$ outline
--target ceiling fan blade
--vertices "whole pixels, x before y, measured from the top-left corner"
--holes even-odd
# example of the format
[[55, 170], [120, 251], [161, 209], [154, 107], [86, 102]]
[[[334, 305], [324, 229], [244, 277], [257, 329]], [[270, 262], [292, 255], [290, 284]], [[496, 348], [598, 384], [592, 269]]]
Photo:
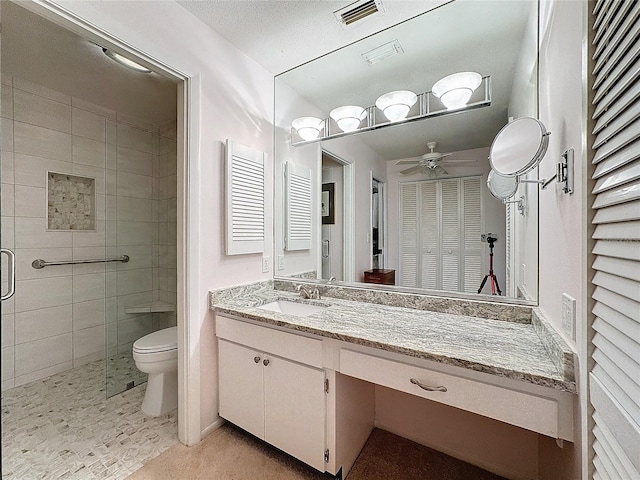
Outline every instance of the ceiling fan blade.
[[448, 172], [442, 166], [438, 165], [437, 165], [434, 170], [436, 172], [436, 176], [437, 175], [441, 174], [448, 175]]
[[442, 161], [448, 165], [473, 165], [479, 162], [476, 160], [466, 159], [468, 160], [462, 159], [457, 159], [455, 160], [446, 160]]
[[404, 170], [399, 173], [403, 175], [408, 175], [414, 173], [415, 173], [423, 169], [423, 166], [421, 165], [417, 165], [410, 168]]
[[401, 160], [396, 162], [396, 165], [403, 165], [416, 164], [420, 163], [420, 160]]

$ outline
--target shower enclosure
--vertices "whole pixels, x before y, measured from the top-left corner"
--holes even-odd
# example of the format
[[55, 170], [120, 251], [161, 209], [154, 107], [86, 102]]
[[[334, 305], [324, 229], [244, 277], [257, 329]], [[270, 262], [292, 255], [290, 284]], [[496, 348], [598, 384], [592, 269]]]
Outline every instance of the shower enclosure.
[[[151, 122], [147, 111], [134, 115], [51, 88], [46, 73], [36, 82], [16, 74], [12, 69], [10, 48], [19, 48], [11, 39], [12, 19], [24, 14], [18, 5], [3, 1], [2, 17], [9, 20], [3, 32], [1, 102], [1, 247], [15, 254], [15, 269], [11, 269], [10, 255], [2, 255], [2, 292], [4, 296], [15, 285], [15, 295], [2, 301], [2, 391], [64, 371], [95, 362], [105, 362], [105, 393], [108, 397], [147, 380], [135, 367], [131, 353], [133, 342], [147, 333], [176, 324], [176, 115], [157, 123]], [[175, 84], [166, 101], [175, 106]]]

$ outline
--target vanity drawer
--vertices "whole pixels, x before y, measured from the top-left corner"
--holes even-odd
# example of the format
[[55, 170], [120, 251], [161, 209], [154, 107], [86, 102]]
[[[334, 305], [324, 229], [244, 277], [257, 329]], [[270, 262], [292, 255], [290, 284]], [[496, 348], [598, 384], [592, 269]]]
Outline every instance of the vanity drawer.
[[[558, 437], [558, 406], [556, 400], [481, 382], [395, 361], [341, 348], [340, 357], [340, 373], [438, 402], [469, 411], [556, 438]], [[436, 391], [428, 391], [423, 388], [434, 388]]]
[[216, 319], [216, 335], [221, 338], [265, 352], [308, 365], [322, 368], [323, 353], [322, 340], [308, 337], [302, 335], [280, 331], [273, 328], [261, 326], [217, 314]]

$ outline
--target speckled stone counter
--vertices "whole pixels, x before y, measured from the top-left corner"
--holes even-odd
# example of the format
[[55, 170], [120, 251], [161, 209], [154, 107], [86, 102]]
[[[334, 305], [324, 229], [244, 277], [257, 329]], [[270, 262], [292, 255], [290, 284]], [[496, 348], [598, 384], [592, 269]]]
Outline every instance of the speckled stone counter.
[[569, 369], [565, 358], [572, 355], [566, 345], [553, 345], [562, 352], [569, 352], [565, 355], [551, 353], [549, 339], [562, 342], [558, 335], [544, 336], [548, 341], [544, 342], [538, 332], [548, 327], [544, 322], [537, 321], [535, 329], [531, 322], [497, 320], [454, 314], [346, 300], [327, 296], [319, 300], [303, 300], [307, 303], [327, 306], [326, 310], [302, 317], [264, 310], [257, 307], [279, 299], [302, 301], [295, 293], [273, 289], [273, 281], [267, 281], [249, 285], [210, 292], [210, 308], [215, 311], [261, 322], [266, 324], [402, 354], [570, 392], [576, 393], [572, 362]]

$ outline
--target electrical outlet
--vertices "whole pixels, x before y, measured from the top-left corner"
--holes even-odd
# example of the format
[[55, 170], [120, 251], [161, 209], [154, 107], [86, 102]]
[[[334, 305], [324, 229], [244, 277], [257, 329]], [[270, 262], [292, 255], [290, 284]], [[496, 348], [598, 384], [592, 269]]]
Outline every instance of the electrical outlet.
[[284, 270], [284, 255], [278, 255], [277, 258], [277, 270], [280, 271]]
[[366, 236], [366, 243], [369, 244], [371, 243], [371, 233], [367, 233]]
[[266, 256], [263, 256], [262, 259], [262, 271], [263, 273], [267, 273], [270, 271], [271, 267], [270, 257]]
[[576, 300], [565, 293], [562, 293], [562, 327], [565, 332], [569, 335], [571, 339], [576, 340]]

